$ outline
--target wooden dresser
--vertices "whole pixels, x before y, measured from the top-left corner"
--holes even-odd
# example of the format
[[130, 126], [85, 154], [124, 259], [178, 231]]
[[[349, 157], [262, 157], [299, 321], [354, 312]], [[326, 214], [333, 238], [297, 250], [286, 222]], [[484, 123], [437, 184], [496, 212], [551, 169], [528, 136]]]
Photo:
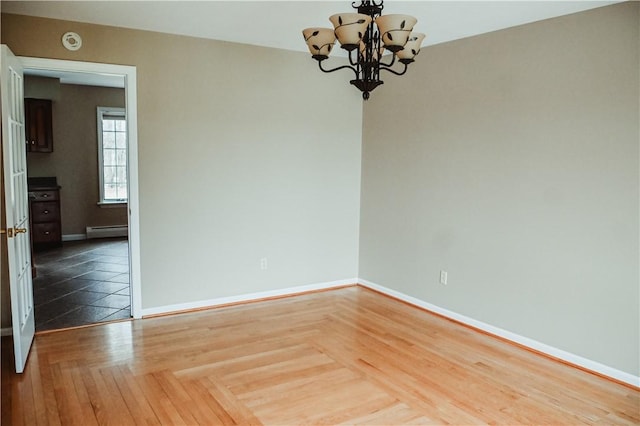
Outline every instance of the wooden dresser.
[[33, 249], [37, 251], [41, 249], [59, 246], [62, 244], [60, 201], [60, 188], [56, 183], [54, 178], [30, 178], [29, 183], [30, 214], [32, 231], [31, 233]]

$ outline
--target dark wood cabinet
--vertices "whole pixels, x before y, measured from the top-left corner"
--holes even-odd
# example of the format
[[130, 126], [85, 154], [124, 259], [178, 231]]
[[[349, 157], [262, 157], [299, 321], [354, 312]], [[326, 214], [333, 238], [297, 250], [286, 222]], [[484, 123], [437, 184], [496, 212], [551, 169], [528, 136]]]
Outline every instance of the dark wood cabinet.
[[34, 152], [49, 153], [53, 151], [52, 109], [52, 100], [42, 99], [25, 98], [25, 133], [27, 149], [28, 152]]
[[50, 189], [42, 189], [30, 191], [30, 207], [32, 230], [32, 241], [34, 250], [61, 245], [62, 243], [60, 205], [59, 188], [52, 188]]

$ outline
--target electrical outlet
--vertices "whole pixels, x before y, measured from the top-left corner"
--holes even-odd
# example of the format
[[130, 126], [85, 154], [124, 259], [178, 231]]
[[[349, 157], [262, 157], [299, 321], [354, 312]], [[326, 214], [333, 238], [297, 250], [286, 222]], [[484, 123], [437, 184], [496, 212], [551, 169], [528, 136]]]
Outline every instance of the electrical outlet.
[[448, 274], [447, 271], [441, 270], [440, 273], [440, 283], [444, 285], [447, 285]]
[[261, 258], [260, 261], [260, 269], [263, 270], [267, 270], [268, 268], [268, 259], [266, 258]]

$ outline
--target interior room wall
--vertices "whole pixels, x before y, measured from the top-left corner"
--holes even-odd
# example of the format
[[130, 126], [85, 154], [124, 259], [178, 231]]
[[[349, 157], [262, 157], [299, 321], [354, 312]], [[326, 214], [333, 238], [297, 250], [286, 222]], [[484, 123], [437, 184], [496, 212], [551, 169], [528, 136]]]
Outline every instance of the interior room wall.
[[47, 77], [30, 75], [24, 75], [24, 98], [48, 99], [53, 101], [51, 103], [60, 101], [60, 78]]
[[[449, 310], [637, 376], [640, 372], [639, 243], [639, 3], [629, 2], [425, 48], [404, 78], [389, 78], [364, 106], [363, 170], [360, 260], [360, 277]], [[439, 284], [440, 270], [448, 271], [448, 285]]]
[[[143, 309], [357, 277], [362, 106], [359, 92], [345, 90], [343, 76], [321, 74], [308, 54], [143, 31], [2, 14], [2, 40], [16, 55], [132, 65], [137, 66], [141, 264]], [[83, 37], [83, 48], [73, 53], [64, 49], [60, 41], [62, 33], [75, 31]], [[262, 270], [260, 259], [268, 258], [268, 269]]]
[[[28, 177], [55, 176], [61, 188], [60, 195], [62, 236], [82, 236], [87, 226], [126, 225], [128, 220], [126, 206], [115, 208], [102, 208], [97, 204], [99, 200], [99, 183], [96, 110], [98, 106], [124, 108], [125, 104], [124, 89], [81, 85], [59, 84], [58, 95], [52, 104], [53, 153], [27, 153]], [[32, 86], [33, 77], [25, 76], [25, 97], [48, 99], [47, 88], [40, 85]]]

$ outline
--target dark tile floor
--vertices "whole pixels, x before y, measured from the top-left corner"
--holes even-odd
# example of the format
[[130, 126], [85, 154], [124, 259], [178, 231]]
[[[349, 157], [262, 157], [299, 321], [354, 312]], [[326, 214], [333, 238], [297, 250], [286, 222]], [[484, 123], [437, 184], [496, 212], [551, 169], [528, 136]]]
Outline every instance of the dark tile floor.
[[63, 247], [34, 253], [37, 276], [33, 281], [36, 331], [40, 331], [64, 328], [131, 317], [128, 252], [128, 239], [98, 239], [63, 243]]

